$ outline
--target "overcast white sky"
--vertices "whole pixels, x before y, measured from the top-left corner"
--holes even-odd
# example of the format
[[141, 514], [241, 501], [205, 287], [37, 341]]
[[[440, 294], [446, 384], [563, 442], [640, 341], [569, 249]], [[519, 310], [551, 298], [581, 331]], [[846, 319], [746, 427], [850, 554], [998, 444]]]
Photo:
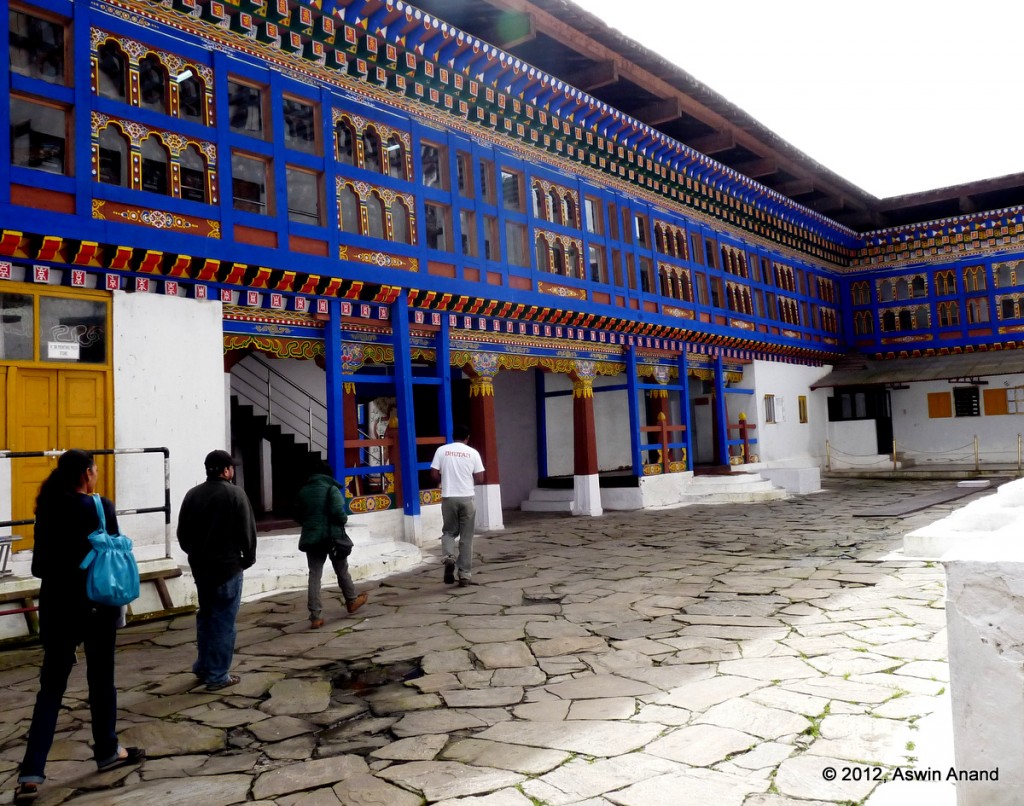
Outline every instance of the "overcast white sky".
[[615, 28], [684, 69], [823, 165], [876, 196], [887, 197], [1024, 171], [1024, 68], [1024, 0], [846, 0], [573, 0]]

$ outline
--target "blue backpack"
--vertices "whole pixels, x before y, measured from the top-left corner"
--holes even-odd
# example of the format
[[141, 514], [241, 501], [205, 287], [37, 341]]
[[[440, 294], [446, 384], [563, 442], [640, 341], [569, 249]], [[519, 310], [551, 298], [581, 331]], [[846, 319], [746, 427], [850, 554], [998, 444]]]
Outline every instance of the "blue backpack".
[[104, 511], [99, 494], [93, 497], [99, 520], [99, 528], [88, 536], [92, 548], [79, 566], [87, 570], [86, 593], [89, 599], [98, 604], [121, 607], [137, 599], [140, 592], [140, 579], [138, 567], [132, 552], [132, 541], [124, 535], [112, 535], [107, 532]]

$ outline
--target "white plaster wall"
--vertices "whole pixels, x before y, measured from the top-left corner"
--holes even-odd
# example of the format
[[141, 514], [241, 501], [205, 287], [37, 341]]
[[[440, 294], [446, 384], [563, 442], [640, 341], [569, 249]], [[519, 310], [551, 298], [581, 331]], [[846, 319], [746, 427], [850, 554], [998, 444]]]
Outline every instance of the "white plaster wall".
[[[602, 387], [624, 384], [623, 376], [598, 376], [594, 382], [594, 409], [599, 471], [608, 471], [631, 466], [631, 451], [628, 410], [628, 399], [626, 390], [606, 392], [597, 391]], [[571, 394], [546, 399], [547, 449], [548, 472], [550, 476], [573, 475], [574, 465], [573, 398]], [[545, 377], [546, 391], [572, 390], [572, 383], [566, 375], [549, 374]]]
[[[202, 301], [152, 294], [115, 292], [113, 296], [114, 349], [114, 427], [116, 448], [161, 447], [169, 448], [172, 519], [172, 552], [178, 552], [173, 530], [184, 492], [205, 478], [203, 459], [211, 449], [230, 449], [225, 436], [227, 419], [222, 344], [222, 307], [219, 301]], [[164, 495], [163, 457], [159, 454], [118, 456], [116, 460], [116, 506], [120, 509], [163, 505]], [[119, 521], [122, 531], [133, 539], [139, 559], [163, 557], [165, 532], [162, 513], [121, 517]]]
[[[758, 442], [755, 451], [763, 463], [808, 464], [821, 467], [824, 463], [826, 431], [828, 426], [826, 394], [810, 392], [810, 385], [831, 371], [831, 366], [818, 367], [756, 360], [745, 370], [742, 387], [755, 389], [753, 399], [748, 405], [748, 422], [753, 422], [758, 426], [755, 432]], [[765, 423], [764, 395], [775, 395], [776, 423]], [[808, 423], [800, 423], [798, 396], [808, 397]], [[737, 396], [730, 395], [730, 405]], [[734, 415], [730, 407], [730, 422]]]
[[502, 371], [494, 378], [496, 431], [498, 444], [498, 467], [503, 509], [517, 508], [535, 486], [537, 481], [537, 428], [536, 419], [535, 376], [532, 371]]
[[988, 385], [980, 387], [982, 417], [956, 417], [929, 419], [928, 414], [927, 394], [937, 392], [952, 393], [953, 385], [944, 380], [913, 383], [905, 390], [892, 390], [891, 395], [894, 436], [897, 443], [897, 450], [914, 459], [919, 464], [930, 462], [951, 463], [974, 463], [973, 439], [978, 436], [981, 462], [1017, 463], [1017, 435], [1024, 432], [1024, 415], [986, 415], [984, 407], [984, 389], [1024, 387], [1024, 374], [987, 377]]
[[860, 468], [873, 467], [878, 464], [876, 424], [874, 420], [853, 420], [827, 423], [826, 435], [830, 445], [831, 467], [836, 468]]

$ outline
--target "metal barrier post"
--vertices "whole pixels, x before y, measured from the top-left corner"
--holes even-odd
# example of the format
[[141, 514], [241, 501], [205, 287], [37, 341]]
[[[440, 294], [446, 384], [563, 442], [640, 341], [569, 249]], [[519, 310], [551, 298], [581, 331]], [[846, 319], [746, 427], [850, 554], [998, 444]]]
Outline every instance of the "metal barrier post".
[[1018, 432], [1017, 439], [1017, 471], [1019, 475], [1022, 470], [1022, 435]]
[[826, 440], [825, 444], [826, 466], [826, 470], [831, 473], [831, 450], [830, 441]]
[[974, 437], [975, 472], [980, 472], [980, 463], [979, 444], [979, 440], [976, 434]]
[[894, 473], [897, 469], [897, 446], [896, 441], [894, 438], [892, 441], [892, 459], [893, 469]]

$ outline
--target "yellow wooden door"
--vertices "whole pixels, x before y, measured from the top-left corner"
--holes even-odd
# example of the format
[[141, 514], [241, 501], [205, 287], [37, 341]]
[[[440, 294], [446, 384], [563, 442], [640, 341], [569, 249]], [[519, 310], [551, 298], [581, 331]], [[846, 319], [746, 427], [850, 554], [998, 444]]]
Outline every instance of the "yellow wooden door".
[[[12, 367], [7, 372], [7, 447], [14, 451], [39, 451], [74, 448], [89, 450], [109, 447], [108, 416], [106, 409], [106, 371], [40, 369]], [[33, 518], [36, 497], [41, 484], [56, 465], [56, 457], [14, 459], [11, 463], [12, 485], [12, 520]], [[112, 462], [108, 457], [96, 457], [100, 472], [98, 491], [104, 494], [113, 489]], [[20, 538], [15, 544], [15, 550], [32, 548], [33, 528], [28, 525], [13, 527], [12, 532]]]
[[[76, 448], [86, 450], [105, 449], [113, 446], [108, 431], [106, 373], [102, 371], [76, 370], [59, 370], [58, 375], [58, 442], [60, 448]], [[97, 456], [95, 460], [99, 471], [96, 492], [109, 497], [113, 496], [113, 461], [111, 456]]]
[[[9, 449], [15, 451], [41, 451], [57, 448], [57, 412], [58, 380], [57, 371], [53, 370], [10, 367], [8, 374], [7, 400]], [[12, 520], [33, 519], [35, 501], [40, 485], [56, 464], [56, 459], [49, 457], [37, 458], [18, 458], [11, 460], [12, 484]], [[32, 525], [14, 526], [11, 532], [20, 538], [14, 545], [15, 550], [31, 548], [33, 535]]]

